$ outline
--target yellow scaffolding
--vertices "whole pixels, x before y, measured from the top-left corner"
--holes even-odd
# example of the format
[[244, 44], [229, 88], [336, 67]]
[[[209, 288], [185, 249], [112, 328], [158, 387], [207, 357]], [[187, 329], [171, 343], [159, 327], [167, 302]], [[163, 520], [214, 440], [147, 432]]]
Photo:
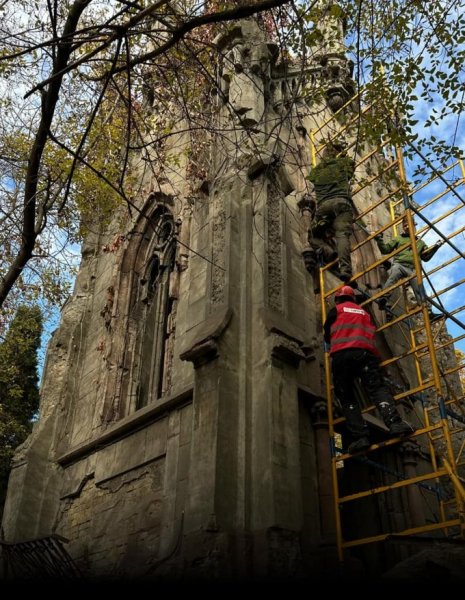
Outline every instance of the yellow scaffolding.
[[[374, 238], [381, 233], [395, 231], [402, 218], [407, 217], [414, 260], [414, 274], [385, 289], [374, 291], [370, 288], [361, 304], [372, 312], [380, 335], [403, 341], [403, 351], [386, 358], [380, 366], [395, 366], [401, 372], [408, 375], [409, 387], [393, 395], [396, 403], [419, 401], [423, 410], [417, 414], [419, 429], [406, 439], [413, 439], [425, 457], [424, 464], [429, 466], [427, 471], [412, 477], [401, 476], [400, 480], [344, 495], [340, 493], [338, 471], [345, 461], [358, 459], [384, 447], [400, 448], [405, 439], [395, 438], [371, 445], [366, 452], [350, 455], [337, 446], [337, 430], [343, 427], [344, 419], [335, 416], [329, 352], [324, 355], [325, 379], [330, 440], [333, 451], [331, 465], [338, 555], [341, 562], [348, 548], [384, 541], [393, 535], [406, 536], [437, 532], [447, 537], [463, 537], [465, 530], [465, 493], [459, 468], [465, 465], [463, 457], [465, 444], [465, 403], [460, 378], [465, 367], [464, 357], [458, 356], [456, 364], [446, 370], [442, 364], [442, 353], [453, 350], [455, 343], [465, 339], [465, 326], [457, 317], [465, 308], [460, 302], [465, 296], [457, 292], [465, 283], [465, 278], [451, 281], [453, 267], [465, 257], [455, 242], [465, 231], [465, 227], [460, 227], [446, 234], [437, 226], [462, 211], [462, 223], [465, 212], [465, 202], [456, 191], [465, 185], [465, 168], [462, 161], [456, 161], [441, 172], [413, 187], [407, 181], [402, 149], [391, 145], [388, 134], [378, 147], [356, 157], [356, 168], [381, 155], [381, 167], [374, 176], [367, 176], [355, 184], [353, 191], [353, 204], [357, 207], [357, 195], [374, 184], [384, 181], [385, 192], [357, 214], [356, 219], [372, 215], [376, 211], [385, 211], [384, 223], [369, 232], [364, 229], [364, 239], [353, 244], [352, 252], [362, 257], [364, 249], [371, 245], [370, 254], [380, 256], [356, 272], [352, 279], [361, 290], [363, 283], [369, 289], [369, 275], [377, 274], [384, 262], [399, 253], [401, 248], [381, 257], [374, 248]], [[346, 540], [341, 508], [350, 503], [411, 486], [430, 486], [424, 482], [432, 482], [433, 490], [447, 489], [451, 498], [437, 495], [437, 522]], [[446, 260], [424, 273], [418, 251], [416, 240], [427, 233], [444, 240], [447, 249]], [[316, 164], [319, 151], [330, 141], [340, 138], [350, 123], [340, 127], [333, 115], [333, 129], [329, 138], [326, 130], [331, 118], [310, 134], [312, 163]], [[405, 289], [414, 277], [418, 286], [431, 282], [431, 277], [439, 272], [447, 283], [441, 290], [430, 289], [430, 298], [413, 307], [408, 300]], [[329, 283], [328, 273], [337, 261], [319, 268], [322, 324], [326, 319], [328, 305], [334, 293], [342, 284]], [[392, 321], [386, 321], [375, 302], [387, 293], [399, 295], [399, 305]], [[439, 322], [431, 323], [429, 309], [431, 304], [442, 312], [444, 318]], [[462, 329], [455, 338], [446, 328], [446, 322], [452, 328]], [[369, 414], [376, 410], [372, 404], [363, 408], [362, 413]], [[455, 298], [459, 305], [450, 307]], [[422, 223], [416, 230], [416, 221]], [[447, 299], [447, 309], [442, 301]]]

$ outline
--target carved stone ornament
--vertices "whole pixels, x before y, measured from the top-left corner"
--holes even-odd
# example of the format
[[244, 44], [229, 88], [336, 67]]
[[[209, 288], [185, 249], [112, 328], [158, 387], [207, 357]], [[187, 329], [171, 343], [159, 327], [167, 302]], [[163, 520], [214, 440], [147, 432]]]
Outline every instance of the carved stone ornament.
[[161, 251], [165, 249], [167, 245], [172, 239], [175, 232], [175, 224], [172, 217], [171, 213], [164, 213], [159, 219], [156, 224], [155, 229], [155, 244], [153, 249], [156, 251]]
[[306, 356], [297, 342], [277, 333], [271, 333], [271, 356], [280, 360], [295, 368], [298, 367], [301, 360], [306, 358]]
[[313, 403], [310, 410], [310, 414], [312, 421], [313, 427], [328, 427], [328, 408], [326, 400], [320, 400]]
[[264, 309], [263, 314], [264, 323], [269, 333], [269, 339], [271, 343], [270, 353], [272, 358], [275, 358], [293, 367], [297, 368], [302, 360], [314, 360], [315, 356], [314, 349], [311, 343], [302, 336], [300, 331], [279, 314], [272, 310], [268, 309]]
[[355, 83], [351, 78], [350, 67], [351, 63], [344, 56], [336, 55], [326, 55], [320, 58], [320, 64], [322, 65], [321, 74], [321, 82], [323, 90], [329, 106], [333, 112], [337, 112], [348, 102], [355, 92]]

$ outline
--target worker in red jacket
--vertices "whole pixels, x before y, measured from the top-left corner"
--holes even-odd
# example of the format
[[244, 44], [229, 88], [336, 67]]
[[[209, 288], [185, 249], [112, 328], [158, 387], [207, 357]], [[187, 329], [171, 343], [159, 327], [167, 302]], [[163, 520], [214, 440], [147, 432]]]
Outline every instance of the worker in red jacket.
[[413, 433], [414, 428], [401, 419], [390, 390], [384, 381], [379, 362], [379, 353], [375, 344], [375, 327], [369, 313], [355, 303], [354, 290], [349, 286], [344, 286], [335, 293], [335, 307], [330, 310], [324, 325], [324, 335], [325, 343], [330, 346], [334, 391], [341, 404], [346, 421], [346, 426], [352, 440], [348, 447], [349, 454], [364, 450], [370, 445], [368, 437], [369, 432], [354, 393], [354, 380], [359, 377], [366, 392], [379, 411], [384, 422], [393, 436], [400, 436]]

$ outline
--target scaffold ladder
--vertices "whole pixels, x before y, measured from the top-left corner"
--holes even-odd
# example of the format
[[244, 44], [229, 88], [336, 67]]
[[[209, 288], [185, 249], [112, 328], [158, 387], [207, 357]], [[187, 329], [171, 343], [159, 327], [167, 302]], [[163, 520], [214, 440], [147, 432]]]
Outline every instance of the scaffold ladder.
[[[381, 363], [382, 367], [395, 367], [409, 383], [393, 395], [396, 403], [422, 407], [416, 411], [419, 426], [415, 433], [406, 438], [389, 439], [371, 445], [366, 452], [351, 455], [344, 452], [340, 444], [340, 432], [344, 419], [335, 415], [329, 353], [325, 351], [324, 360], [330, 443], [332, 450], [331, 470], [332, 474], [338, 556], [342, 562], [347, 550], [354, 547], [383, 541], [394, 536], [418, 536], [434, 532], [453, 539], [464, 537], [465, 497], [462, 474], [465, 463], [465, 409], [463, 389], [460, 378], [465, 367], [464, 357], [459, 355], [454, 366], [445, 369], [441, 358], [445, 353], [454, 354], [454, 344], [465, 338], [465, 327], [459, 316], [465, 309], [462, 303], [465, 278], [449, 281], [439, 290], [434, 289], [431, 278], [437, 273], [451, 273], [458, 262], [465, 259], [457, 241], [458, 236], [463, 235], [465, 226], [447, 233], [440, 225], [455, 214], [465, 215], [465, 202], [459, 193], [465, 184], [465, 169], [462, 161], [457, 161], [416, 186], [410, 186], [406, 176], [402, 149], [392, 146], [387, 136], [377, 148], [357, 155], [355, 166], [359, 169], [374, 159], [381, 167], [374, 177], [364, 177], [353, 188], [354, 203], [357, 207], [357, 195], [365, 193], [384, 178], [388, 182], [383, 193], [357, 214], [356, 219], [368, 218], [371, 223], [371, 233], [362, 225], [362, 231], [352, 249], [352, 256], [374, 254], [375, 259], [357, 269], [352, 279], [365, 295], [360, 304], [373, 314], [379, 334], [386, 340], [393, 338], [401, 341], [402, 350], [398, 355], [394, 352]], [[348, 505], [366, 498], [414, 487], [435, 496], [437, 511], [436, 521], [345, 540], [341, 510]], [[386, 467], [369, 457], [377, 450], [400, 448], [406, 439], [417, 445], [430, 468], [413, 476], [386, 470], [387, 483], [348, 494], [341, 493], [338, 474], [348, 461], [356, 461], [382, 471]], [[384, 262], [396, 256], [400, 249], [379, 257], [373, 239], [380, 233], [396, 231], [405, 216], [409, 224], [410, 240], [415, 266], [414, 275], [382, 290], [370, 286]], [[417, 248], [416, 238], [431, 232], [442, 240], [447, 251], [445, 260], [428, 271], [423, 269]], [[338, 124], [337, 113], [317, 130], [310, 133], [312, 160], [315, 165], [318, 152], [331, 139], [338, 139], [352, 123]], [[338, 260], [319, 268], [319, 287], [322, 323], [326, 321], [327, 308], [336, 290], [344, 284], [327, 275]], [[414, 276], [419, 287], [425, 280], [431, 287], [431, 298], [413, 307], [406, 295], [406, 287]], [[386, 321], [376, 302], [387, 293], [400, 297], [391, 321]], [[389, 204], [388, 218], [381, 223], [372, 215]], [[430, 322], [430, 307], [439, 310], [443, 317], [439, 322]], [[369, 404], [362, 412], [370, 415], [376, 408]], [[455, 337], [447, 331], [446, 324], [459, 331]], [[458, 306], [450, 306], [455, 298]]]

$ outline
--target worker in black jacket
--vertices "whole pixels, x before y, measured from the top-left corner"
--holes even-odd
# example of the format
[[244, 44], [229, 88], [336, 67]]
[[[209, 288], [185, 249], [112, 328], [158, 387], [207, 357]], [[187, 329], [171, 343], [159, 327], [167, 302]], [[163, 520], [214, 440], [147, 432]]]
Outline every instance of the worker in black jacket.
[[379, 353], [375, 344], [375, 327], [369, 313], [354, 302], [354, 289], [349, 286], [344, 286], [335, 293], [335, 307], [330, 310], [324, 325], [324, 334], [325, 344], [330, 346], [334, 391], [341, 404], [346, 421], [346, 426], [352, 440], [348, 447], [349, 453], [365, 450], [370, 444], [368, 437], [369, 432], [354, 394], [354, 380], [359, 377], [370, 399], [376, 406], [391, 435], [400, 436], [413, 433], [414, 428], [402, 420], [388, 386], [385, 384], [379, 362]]

